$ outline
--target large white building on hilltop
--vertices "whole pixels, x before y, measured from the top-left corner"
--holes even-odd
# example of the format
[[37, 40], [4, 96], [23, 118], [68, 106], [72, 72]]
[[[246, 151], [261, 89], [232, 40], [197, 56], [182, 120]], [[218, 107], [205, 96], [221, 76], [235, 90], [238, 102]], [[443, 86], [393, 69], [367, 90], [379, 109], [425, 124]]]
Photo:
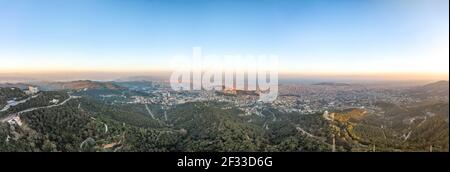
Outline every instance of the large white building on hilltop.
[[24, 92], [29, 95], [35, 94], [39, 92], [39, 89], [36, 87], [30, 86], [27, 88], [29, 89]]

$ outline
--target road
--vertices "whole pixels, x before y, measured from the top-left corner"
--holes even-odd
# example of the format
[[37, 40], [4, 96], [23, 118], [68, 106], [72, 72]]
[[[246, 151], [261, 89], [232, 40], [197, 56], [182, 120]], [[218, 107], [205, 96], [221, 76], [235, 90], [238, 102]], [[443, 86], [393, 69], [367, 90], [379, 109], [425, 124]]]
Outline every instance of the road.
[[34, 95], [22, 100], [18, 101], [16, 101], [12, 104], [8, 104], [1, 109], [0, 112], [2, 112], [6, 111], [10, 108], [14, 106], [16, 106], [20, 104], [24, 103], [40, 95], [40, 93], [35, 95]]
[[1, 122], [6, 122], [10, 120], [16, 116], [18, 116], [24, 113], [25, 113], [41, 109], [56, 107], [63, 105], [69, 101], [70, 100], [74, 98], [80, 98], [77, 96], [69, 96], [69, 98], [68, 98], [62, 102], [58, 104], [50, 105], [41, 107], [37, 107], [31, 108], [24, 110], [21, 111], [16, 113], [10, 114], [6, 117], [2, 119], [1, 118]]
[[310, 133], [306, 131], [302, 128], [297, 126], [296, 129], [297, 131], [302, 133], [303, 134], [304, 134], [309, 137], [320, 139], [320, 137], [315, 136]]
[[[105, 133], [109, 132], [108, 131], [108, 125], [106, 123], [99, 121], [98, 122], [104, 125], [105, 129]], [[97, 119], [93, 117], [91, 117], [92, 120], [97, 121]]]
[[145, 104], [146, 109], [153, 119], [155, 119], [155, 116], [154, 115], [149, 108], [147, 104]]

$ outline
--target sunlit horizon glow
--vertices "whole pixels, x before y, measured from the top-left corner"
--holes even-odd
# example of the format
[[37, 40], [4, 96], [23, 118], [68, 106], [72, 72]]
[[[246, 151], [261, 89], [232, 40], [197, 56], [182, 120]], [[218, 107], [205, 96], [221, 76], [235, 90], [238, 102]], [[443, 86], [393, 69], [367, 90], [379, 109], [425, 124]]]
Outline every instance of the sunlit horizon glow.
[[16, 1], [0, 0], [0, 76], [66, 75], [73, 73], [95, 74], [104, 73], [122, 75], [161, 73], [170, 72], [170, 59], [177, 54], [191, 55], [192, 47], [201, 46], [206, 54], [226, 55], [231, 54], [275, 54], [279, 56], [280, 75], [290, 76], [372, 78], [391, 80], [448, 80], [449, 70], [449, 0], [393, 0], [337, 1], [333, 0], [277, 1], [209, 1], [201, 0], [190, 3], [179, 1], [124, 1], [108, 0], [90, 1], [86, 0], [68, 1], [45, 0], [40, 2], [30, 0]]
[[[0, 81], [1, 77], [22, 78], [29, 78], [35, 80], [61, 80], [61, 78], [67, 78], [63, 80], [82, 80], [86, 79], [95, 80], [113, 80], [123, 78], [138, 76], [158, 76], [160, 79], [167, 80], [172, 71], [168, 70], [119, 70], [113, 69], [115, 70], [36, 70], [16, 72], [0, 72]], [[332, 80], [377, 81], [430, 81], [449, 80], [449, 73], [382, 73], [378, 72], [368, 73], [347, 73], [325, 72], [304, 72], [302, 73], [297, 71], [293, 72], [285, 71], [280, 71], [279, 75], [280, 79], [305, 79], [328, 80]]]

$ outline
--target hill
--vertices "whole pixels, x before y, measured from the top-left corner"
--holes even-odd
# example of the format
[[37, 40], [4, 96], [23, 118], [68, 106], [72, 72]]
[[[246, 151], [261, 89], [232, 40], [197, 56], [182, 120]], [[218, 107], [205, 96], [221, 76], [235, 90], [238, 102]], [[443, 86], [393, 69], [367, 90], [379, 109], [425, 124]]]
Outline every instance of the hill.
[[415, 87], [409, 90], [409, 94], [410, 94], [416, 97], [422, 97], [420, 98], [431, 97], [435, 96], [442, 97], [449, 96], [449, 81], [440, 81], [436, 82], [428, 84], [421, 86]]
[[48, 90], [72, 90], [91, 89], [102, 89], [119, 90], [124, 88], [120, 86], [119, 86], [112, 82], [102, 82], [86, 80], [78, 80], [80, 81], [60, 82], [56, 82], [36, 83], [36, 85], [41, 88], [39, 89]]
[[351, 84], [344, 83], [328, 82], [319, 82], [321, 83], [316, 83], [311, 85], [322, 86], [351, 86]]

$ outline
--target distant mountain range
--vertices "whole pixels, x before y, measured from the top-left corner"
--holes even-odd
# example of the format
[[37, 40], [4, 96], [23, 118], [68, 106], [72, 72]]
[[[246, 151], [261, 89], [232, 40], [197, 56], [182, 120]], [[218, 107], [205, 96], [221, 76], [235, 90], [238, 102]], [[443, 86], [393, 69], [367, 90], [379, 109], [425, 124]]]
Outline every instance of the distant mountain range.
[[411, 95], [420, 97], [431, 96], [442, 96], [449, 95], [449, 81], [437, 81], [439, 82], [435, 82], [421, 86], [415, 87], [410, 89], [409, 92]]
[[20, 83], [2, 83], [1, 85], [0, 83], [0, 88], [13, 88], [11, 87], [23, 89], [29, 88], [27, 87], [31, 85], [30, 84]]
[[316, 83], [311, 85], [326, 86], [350, 86], [351, 84], [344, 83], [332, 82], [319, 82], [321, 83]]
[[168, 80], [170, 74], [160, 74], [162, 75], [146, 76], [136, 76], [126, 77], [114, 80], [114, 81], [118, 82], [122, 82], [137, 81], [159, 81]]
[[117, 85], [112, 82], [102, 82], [98, 81], [82, 80], [78, 80], [80, 81], [60, 82], [45, 82], [33, 83], [33, 85], [35, 85], [39, 87], [39, 89], [46, 90], [67, 90], [65, 89], [71, 90], [92, 89], [104, 89], [119, 90], [124, 88], [122, 87]]

